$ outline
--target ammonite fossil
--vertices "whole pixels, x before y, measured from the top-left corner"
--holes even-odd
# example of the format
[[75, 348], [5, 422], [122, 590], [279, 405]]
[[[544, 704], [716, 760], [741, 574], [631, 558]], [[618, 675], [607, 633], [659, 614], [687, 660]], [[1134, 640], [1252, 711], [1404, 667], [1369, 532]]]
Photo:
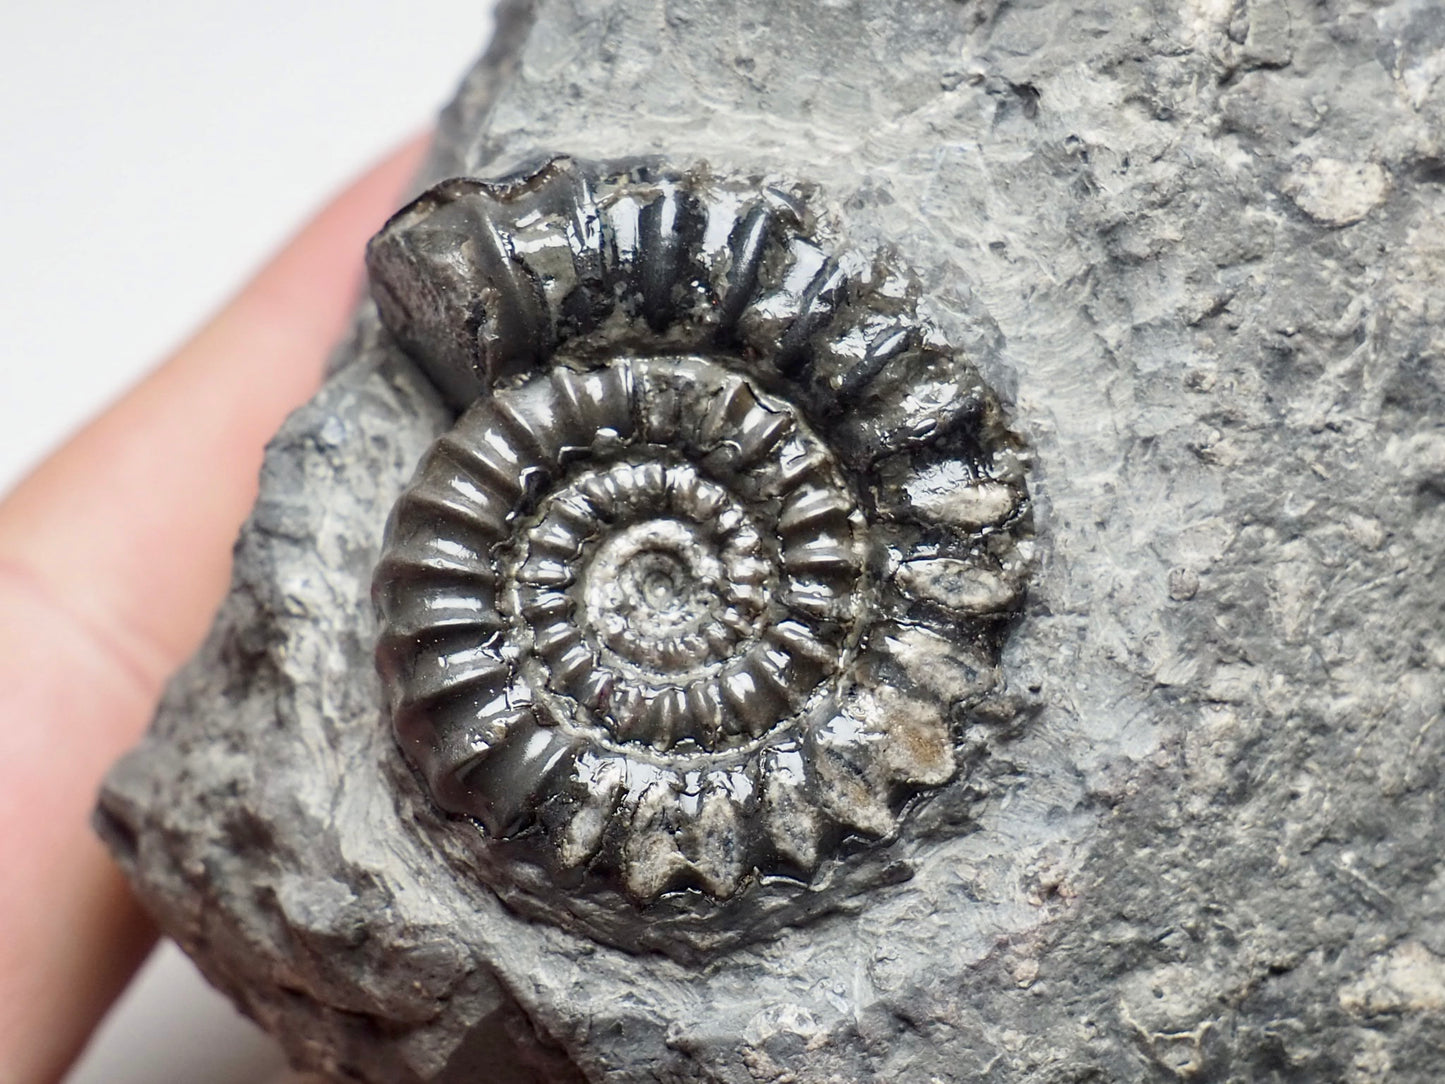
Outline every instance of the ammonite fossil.
[[610, 884], [623, 905], [644, 908], [679, 894], [706, 904], [823, 878], [845, 842], [894, 834], [911, 798], [955, 778], [957, 736], [992, 686], [1000, 641], [1021, 597], [1028, 509], [1016, 444], [975, 368], [916, 317], [916, 284], [888, 258], [829, 252], [801, 189], [635, 162], [602, 166], [563, 157], [504, 181], [444, 181], [397, 215], [370, 245], [369, 271], [384, 325], [460, 414], [430, 450], [393, 511], [373, 586], [381, 624], [378, 658], [397, 740], [437, 807], [475, 826], [493, 855], [488, 874], [524, 863], [562, 893]]

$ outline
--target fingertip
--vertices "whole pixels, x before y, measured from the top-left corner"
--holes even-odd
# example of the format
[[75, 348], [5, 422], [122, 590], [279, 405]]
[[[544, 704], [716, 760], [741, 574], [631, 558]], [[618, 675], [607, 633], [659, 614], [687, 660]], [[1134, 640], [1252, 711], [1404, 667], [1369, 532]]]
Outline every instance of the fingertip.
[[0, 867], [25, 893], [0, 893], [0, 927], [17, 933], [17, 946], [0, 946], [0, 1064], [9, 1066], [21, 1050], [29, 1059], [22, 1079], [54, 1078], [132, 970], [149, 942], [150, 929], [87, 825], [96, 788], [107, 765], [140, 734], [167, 674], [195, 648], [226, 588], [232, 542], [255, 497], [263, 447], [287, 414], [309, 396], [321, 379], [326, 357], [357, 301], [366, 241], [402, 201], [430, 138], [420, 134], [384, 157], [324, 208], [187, 344], [41, 465], [0, 503], [0, 608], [10, 620], [0, 623], [0, 690], [8, 722], [0, 771], [0, 839]]

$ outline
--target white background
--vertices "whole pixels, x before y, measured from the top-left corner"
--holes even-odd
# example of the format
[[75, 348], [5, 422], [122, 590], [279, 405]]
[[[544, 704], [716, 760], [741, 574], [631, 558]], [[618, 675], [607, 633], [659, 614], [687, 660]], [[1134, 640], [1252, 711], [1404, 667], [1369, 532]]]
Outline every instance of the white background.
[[[492, 0], [128, 0], [0, 0], [0, 467], [0, 492], [185, 338], [314, 209], [356, 172], [429, 121], [490, 35]], [[67, 1084], [255, 1084], [278, 1072], [282, 1061], [272, 1045], [208, 989], [173, 946], [160, 950], [100, 1033]]]

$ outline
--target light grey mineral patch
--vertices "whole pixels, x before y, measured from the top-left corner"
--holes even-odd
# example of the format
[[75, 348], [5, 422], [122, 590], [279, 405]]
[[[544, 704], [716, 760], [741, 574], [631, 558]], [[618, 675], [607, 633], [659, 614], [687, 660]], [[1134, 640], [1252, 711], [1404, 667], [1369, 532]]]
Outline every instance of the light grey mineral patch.
[[[476, 878], [459, 876], [444, 834], [415, 830], [436, 812], [408, 778], [380, 708], [369, 585], [386, 511], [450, 413], [364, 308], [335, 375], [270, 446], [257, 507], [238, 544], [234, 588], [204, 649], [171, 685], [150, 735], [109, 777], [97, 821], [144, 901], [216, 984], [283, 1041], [296, 1061], [344, 1081], [457, 1082], [478, 1080], [1435, 1082], [1445, 1075], [1445, 872], [1442, 867], [1445, 449], [1445, 19], [1435, 3], [1039, 3], [556, 0], [507, 8], [500, 47], [467, 81], [446, 118], [431, 175], [489, 174], [557, 149], [598, 161], [650, 153], [730, 171], [805, 177], [860, 251], [891, 245], [917, 272], [918, 305], [946, 341], [971, 352], [1026, 445], [1039, 560], [989, 708], [956, 736], [966, 771], [911, 812], [912, 831], [872, 852], [890, 874], [849, 906], [697, 964], [626, 952], [515, 914]], [[962, 666], [972, 649], [900, 626], [897, 650]], [[956, 515], [986, 523], [982, 496]]]

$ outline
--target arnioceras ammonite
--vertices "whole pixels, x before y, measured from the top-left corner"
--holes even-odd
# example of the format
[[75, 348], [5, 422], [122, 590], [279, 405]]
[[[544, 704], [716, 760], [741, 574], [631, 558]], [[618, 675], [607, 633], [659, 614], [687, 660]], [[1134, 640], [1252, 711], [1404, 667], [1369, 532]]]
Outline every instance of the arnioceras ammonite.
[[381, 624], [378, 658], [399, 745], [443, 811], [478, 822], [486, 839], [568, 887], [601, 879], [641, 906], [681, 893], [716, 904], [751, 886], [818, 880], [844, 841], [893, 834], [908, 798], [956, 776], [956, 734], [991, 688], [1003, 628], [1020, 603], [1028, 509], [1015, 443], [973, 365], [943, 344], [915, 315], [916, 283], [887, 258], [827, 253], [800, 190], [635, 162], [604, 166], [562, 157], [506, 181], [447, 180], [395, 216], [369, 247], [369, 271], [384, 324], [461, 415], [428, 452], [392, 513], [373, 587]]

